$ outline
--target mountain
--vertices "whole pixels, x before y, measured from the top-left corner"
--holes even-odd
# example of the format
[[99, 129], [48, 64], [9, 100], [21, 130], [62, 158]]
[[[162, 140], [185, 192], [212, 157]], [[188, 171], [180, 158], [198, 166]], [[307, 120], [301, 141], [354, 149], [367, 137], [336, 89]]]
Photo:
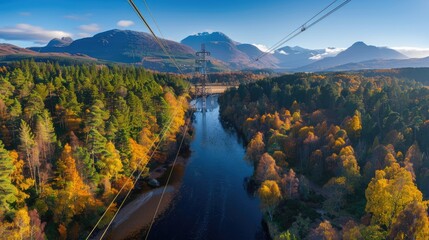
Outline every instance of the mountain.
[[33, 51], [10, 44], [0, 43], [0, 56], [10, 55], [15, 54], [26, 54], [33, 55], [37, 53]]
[[231, 38], [220, 32], [211, 32], [213, 33], [204, 32], [189, 36], [182, 40], [181, 43], [191, 47], [196, 51], [200, 51], [201, 47], [201, 44], [204, 44], [207, 51], [211, 52], [211, 56], [228, 64], [232, 69], [251, 68], [277, 68], [276, 64], [277, 60], [271, 56], [264, 57], [257, 62], [253, 60], [263, 52], [251, 44], [242, 44], [232, 40]]
[[312, 50], [303, 48], [296, 46], [294, 47], [286, 46], [275, 51], [273, 55], [278, 59], [278, 64], [279, 68], [286, 69], [291, 69], [301, 67], [312, 63], [317, 61], [319, 59], [313, 58], [320, 54], [324, 54], [326, 50]]
[[62, 52], [57, 50], [59, 48], [66, 47], [70, 45], [73, 41], [73, 39], [69, 37], [64, 37], [60, 39], [59, 38], [55, 38], [53, 39], [44, 47], [35, 47], [29, 48], [32, 50], [38, 52]]
[[[208, 65], [211, 72], [248, 69], [252, 70], [269, 69], [276, 71], [302, 71], [306, 72], [351, 70], [385, 68], [414, 67], [426, 67], [427, 59], [411, 59], [395, 50], [384, 47], [371, 46], [361, 42], [357, 42], [345, 50], [336, 48], [316, 49], [308, 49], [297, 46], [286, 46], [260, 57], [264, 52], [255, 45], [237, 42], [221, 32], [205, 32], [186, 37], [180, 43], [163, 39], [161, 40], [184, 72], [193, 72], [195, 64], [195, 52], [201, 50], [201, 44], [205, 44], [206, 50], [211, 52]], [[177, 72], [177, 69], [152, 36], [146, 33], [127, 30], [120, 30], [115, 29], [99, 33], [91, 37], [74, 40], [70, 38], [52, 39], [45, 47], [36, 47], [25, 49], [5, 44], [0, 44], [0, 56], [8, 56], [7, 59], [23, 58], [27, 56], [35, 56], [47, 58], [52, 57], [78, 57], [101, 61], [138, 64], [150, 69], [167, 72]], [[40, 55], [42, 52], [49, 55]]]
[[70, 45], [73, 41], [73, 39], [69, 37], [64, 37], [60, 39], [56, 38], [52, 40], [48, 43], [47, 47], [65, 47]]
[[372, 60], [356, 63], [351, 63], [338, 66], [331, 68], [325, 70], [327, 71], [348, 71], [352, 70], [375, 69], [382, 69], [405, 68], [425, 68], [429, 67], [429, 57], [424, 58], [400, 59], [376, 60]]
[[336, 56], [334, 57], [328, 57], [300, 68], [296, 69], [297, 71], [314, 72], [318, 71], [322, 71], [336, 67], [342, 65], [352, 63], [357, 63], [365, 61], [374, 60], [399, 59], [406, 59], [406, 56], [392, 49], [367, 45], [362, 42], [356, 42], [350, 47]]
[[8, 44], [0, 44], [0, 63], [23, 60], [31, 58], [38, 62], [57, 61], [62, 64], [73, 64], [85, 62], [85, 63], [90, 62], [92, 63], [96, 61], [96, 59], [80, 54], [58, 53], [42, 53], [19, 47], [14, 45]]
[[[156, 41], [150, 34], [146, 33], [127, 30], [119, 30], [116, 29], [100, 33], [90, 37], [71, 41], [71, 39], [53, 39], [47, 46], [40, 48], [29, 48], [41, 52], [63, 52], [73, 54], [84, 54], [94, 58], [115, 62], [128, 63], [137, 63], [152, 69], [164, 71], [175, 71], [174, 65], [170, 61]], [[188, 46], [169, 40], [161, 39], [166, 48], [173, 54], [179, 64], [188, 68], [192, 66], [194, 57], [194, 51]]]

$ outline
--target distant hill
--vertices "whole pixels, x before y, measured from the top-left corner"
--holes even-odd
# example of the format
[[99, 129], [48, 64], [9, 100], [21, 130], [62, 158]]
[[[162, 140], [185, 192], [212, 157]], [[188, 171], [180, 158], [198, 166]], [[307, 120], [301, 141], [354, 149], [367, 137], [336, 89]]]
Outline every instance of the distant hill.
[[[64, 42], [54, 38], [46, 47], [38, 48], [29, 48], [43, 52], [59, 52], [78, 53], [85, 54], [89, 56], [101, 59], [119, 62], [130, 63], [140, 62], [145, 57], [158, 57], [165, 58], [167, 57], [151, 35], [147, 33], [127, 30], [119, 30], [115, 29], [97, 34], [92, 37], [84, 38], [73, 41], [68, 44], [58, 45]], [[194, 52], [191, 48], [173, 41], [166, 40], [162, 40], [167, 47], [179, 57], [191, 57]]]
[[[119, 30], [115, 29], [109, 31], [103, 32], [87, 38], [80, 39], [70, 42], [70, 39], [64, 39], [60, 40], [56, 39], [52, 40], [46, 47], [38, 48], [29, 48], [42, 52], [63, 52], [73, 54], [84, 54], [94, 58], [115, 62], [128, 63], [134, 63], [141, 64], [146, 67], [151, 69], [163, 71], [176, 71], [175, 67], [170, 61], [168, 57], [150, 34], [146, 33], [127, 30]], [[184, 68], [191, 69], [194, 57], [194, 51], [188, 46], [173, 41], [161, 39], [162, 41], [177, 60], [180, 65]]]
[[328, 57], [303, 67], [296, 69], [296, 71], [313, 72], [320, 71], [324, 71], [328, 69], [332, 69], [339, 66], [351, 63], [359, 63], [365, 61], [373, 60], [400, 59], [407, 59], [406, 56], [392, 49], [381, 47], [369, 46], [362, 42], [356, 42], [350, 47], [336, 56], [334, 57]]
[[201, 44], [205, 44], [206, 50], [210, 52], [212, 57], [220, 60], [228, 64], [232, 69], [249, 68], [277, 68], [276, 59], [269, 56], [269, 57], [264, 58], [257, 62], [253, 60], [263, 52], [251, 44], [242, 44], [232, 40], [231, 38], [220, 32], [214, 32], [212, 33], [204, 32], [189, 36], [182, 40], [181, 43], [191, 47], [196, 51], [201, 50]]
[[38, 62], [41, 61], [43, 62], [56, 60], [61, 63], [67, 63], [88, 62], [92, 62], [96, 61], [96, 59], [80, 54], [58, 53], [41, 53], [9, 44], [0, 44], [0, 63], [3, 63], [31, 58]]
[[420, 68], [403, 68], [383, 69], [365, 70], [361, 70], [355, 71], [361, 73], [362, 75], [366, 77], [382, 76], [397, 77], [395, 78], [414, 80], [423, 84], [424, 85], [429, 86], [429, 67], [424, 67]]
[[314, 50], [302, 48], [297, 46], [294, 47], [286, 46], [275, 51], [274, 56], [278, 60], [278, 64], [279, 68], [286, 69], [291, 69], [301, 67], [310, 64], [320, 59], [313, 58], [317, 55], [325, 53], [325, 50], [319, 49]]
[[[260, 55], [264, 53], [258, 45], [238, 42], [220, 32], [209, 33], [205, 32], [186, 37], [180, 43], [162, 39], [167, 49], [176, 60], [184, 72], [193, 72], [195, 68], [195, 52], [200, 50], [202, 42], [206, 45], [206, 50], [211, 52], [209, 59], [209, 72], [215, 72], [237, 70], [247, 70], [251, 71], [258, 70], [280, 72], [307, 72], [330, 71], [341, 71], [367, 69], [383, 69], [409, 67], [428, 67], [428, 59], [411, 59], [395, 50], [384, 47], [379, 47], [368, 45], [362, 42], [357, 42], [345, 50], [336, 48], [316, 49], [308, 49], [297, 46], [286, 46], [266, 54], [260, 59]], [[0, 44], [0, 55], [4, 59], [23, 59], [27, 56], [35, 56], [42, 57], [42, 53], [50, 55], [44, 55], [45, 59], [53, 56], [62, 57], [77, 57], [105, 62], [114, 62], [141, 65], [149, 69], [166, 72], [177, 72], [176, 68], [151, 35], [147, 33], [134, 31], [114, 29], [99, 33], [91, 37], [74, 40], [70, 38], [52, 39], [45, 47], [34, 47], [26, 49], [7, 44]]]
[[375, 69], [382, 69], [405, 68], [420, 68], [429, 67], [429, 57], [424, 58], [402, 59], [390, 59], [372, 60], [356, 63], [351, 63], [330, 68], [324, 71], [347, 71], [352, 70]]
[[2, 56], [14, 54], [25, 54], [34, 55], [37, 53], [33, 51], [28, 49], [22, 48], [19, 47], [11, 44], [0, 43], [0, 56]]

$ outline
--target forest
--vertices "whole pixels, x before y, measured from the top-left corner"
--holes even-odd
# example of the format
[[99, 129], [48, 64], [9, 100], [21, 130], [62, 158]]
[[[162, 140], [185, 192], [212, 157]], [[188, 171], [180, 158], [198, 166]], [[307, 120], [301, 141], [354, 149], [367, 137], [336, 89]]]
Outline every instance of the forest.
[[[167, 136], [159, 152], [155, 155], [157, 159], [166, 158], [170, 148], [175, 148], [179, 130], [185, 122], [185, 113], [187, 109], [189, 83], [183, 80], [181, 76], [149, 72], [140, 67], [115, 65], [77, 64], [61, 65], [57, 62], [36, 63], [30, 59], [0, 66], [0, 236], [5, 236], [9, 239], [84, 239], [122, 186], [127, 190], [133, 187], [128, 177], [135, 170], [145, 170], [148, 162], [151, 144], [159, 140], [160, 133], [165, 127]], [[103, 228], [113, 216], [117, 208], [115, 203], [108, 211], [98, 228]], [[122, 200], [127, 191], [123, 191], [119, 196], [118, 200]]]
[[246, 159], [255, 166], [251, 182], [255, 189], [254, 194], [260, 197], [263, 212], [272, 237], [277, 239], [429, 239], [428, 202], [429, 192], [429, 91], [420, 82], [372, 72], [366, 76], [361, 73], [296, 74], [283, 76], [242, 85], [237, 89], [231, 89], [219, 98], [222, 119], [242, 133], [247, 143]]

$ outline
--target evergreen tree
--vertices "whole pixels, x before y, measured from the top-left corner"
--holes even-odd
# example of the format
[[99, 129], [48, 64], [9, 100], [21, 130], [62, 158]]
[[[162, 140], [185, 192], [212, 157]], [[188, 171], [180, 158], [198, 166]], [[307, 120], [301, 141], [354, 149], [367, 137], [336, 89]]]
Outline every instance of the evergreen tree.
[[18, 192], [17, 188], [13, 185], [12, 181], [11, 176], [14, 170], [13, 160], [10, 156], [8, 151], [4, 149], [4, 145], [0, 139], [0, 216], [6, 212], [11, 210], [11, 204], [17, 201], [16, 196]]

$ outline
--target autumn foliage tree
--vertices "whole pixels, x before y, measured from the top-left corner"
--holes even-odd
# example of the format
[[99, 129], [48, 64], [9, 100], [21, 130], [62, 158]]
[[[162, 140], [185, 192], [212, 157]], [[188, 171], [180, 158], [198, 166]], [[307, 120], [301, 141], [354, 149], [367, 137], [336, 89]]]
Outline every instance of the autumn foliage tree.
[[261, 185], [261, 186], [258, 191], [258, 194], [261, 200], [262, 207], [268, 214], [270, 218], [270, 220], [272, 220], [273, 214], [274, 209], [277, 204], [281, 198], [281, 193], [277, 183], [275, 181], [271, 180], [265, 180]]
[[396, 162], [389, 167], [387, 167], [383, 170], [377, 170], [375, 176], [369, 184], [365, 192], [367, 202], [365, 210], [372, 215], [372, 222], [387, 227], [389, 230], [394, 221], [405, 208], [409, 204], [415, 201], [421, 204], [423, 196], [421, 192], [420, 192], [413, 181], [411, 173], [401, 167]]
[[57, 167], [56, 186], [58, 189], [54, 212], [54, 220], [58, 223], [69, 224], [73, 216], [79, 214], [89, 205], [93, 204], [92, 195], [88, 186], [83, 181], [81, 177], [80, 177], [76, 168], [76, 162], [72, 155], [72, 151], [70, 145], [66, 144], [64, 147], [61, 157], [57, 162]]
[[258, 161], [264, 152], [265, 146], [265, 144], [263, 138], [263, 134], [260, 132], [258, 132], [253, 138], [250, 142], [247, 148], [246, 155], [247, 158], [253, 161]]

